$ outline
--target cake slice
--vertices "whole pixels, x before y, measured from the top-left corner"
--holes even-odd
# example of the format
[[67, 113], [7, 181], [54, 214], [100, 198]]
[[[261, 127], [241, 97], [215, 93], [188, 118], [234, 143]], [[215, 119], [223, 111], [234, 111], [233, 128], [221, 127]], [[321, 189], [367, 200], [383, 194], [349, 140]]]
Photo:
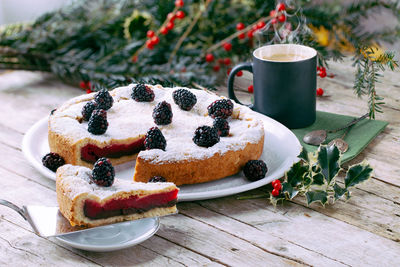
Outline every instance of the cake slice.
[[147, 183], [134, 182], [117, 178], [110, 187], [106, 187], [98, 185], [91, 180], [92, 170], [86, 167], [78, 166], [68, 164], [58, 168], [56, 174], [57, 178], [56, 183], [57, 199], [60, 211], [66, 219], [70, 222], [71, 226], [79, 226], [92, 227], [125, 221], [166, 215], [176, 213], [176, 208], [177, 196], [179, 189], [172, 183], [165, 182]]

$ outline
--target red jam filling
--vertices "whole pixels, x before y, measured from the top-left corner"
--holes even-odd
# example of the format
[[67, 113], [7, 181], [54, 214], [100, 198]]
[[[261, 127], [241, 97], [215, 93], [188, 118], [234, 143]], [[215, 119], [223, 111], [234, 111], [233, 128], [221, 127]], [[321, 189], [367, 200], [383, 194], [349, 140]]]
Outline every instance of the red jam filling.
[[84, 204], [84, 212], [85, 216], [91, 219], [99, 219], [122, 215], [126, 215], [136, 213], [141, 213], [149, 210], [153, 208], [162, 207], [170, 207], [175, 205], [177, 200], [178, 189], [176, 189], [171, 191], [163, 193], [154, 194], [142, 197], [134, 196], [124, 199], [114, 199], [110, 200], [103, 204], [97, 202], [92, 200], [86, 200]]
[[144, 137], [129, 144], [114, 144], [101, 148], [93, 144], [87, 144], [81, 148], [81, 159], [88, 162], [94, 163], [98, 159], [102, 157], [113, 158], [118, 158], [123, 156], [130, 155], [137, 153], [142, 150], [144, 150]]

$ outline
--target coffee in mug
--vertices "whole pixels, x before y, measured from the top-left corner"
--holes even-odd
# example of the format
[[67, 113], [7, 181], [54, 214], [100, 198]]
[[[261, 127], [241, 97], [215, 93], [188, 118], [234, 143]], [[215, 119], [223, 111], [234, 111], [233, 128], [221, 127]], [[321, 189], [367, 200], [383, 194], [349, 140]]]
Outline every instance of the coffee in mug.
[[311, 125], [316, 120], [316, 69], [317, 53], [315, 49], [306, 46], [293, 44], [277, 44], [264, 46], [257, 49], [253, 52], [253, 62], [239, 64], [232, 69], [228, 78], [228, 87], [229, 97], [235, 101], [241, 104], [235, 95], [233, 87], [234, 80], [236, 73], [243, 69], [253, 73], [254, 96], [254, 105], [249, 105], [252, 109], [268, 116], [280, 122], [289, 128], [302, 128]]

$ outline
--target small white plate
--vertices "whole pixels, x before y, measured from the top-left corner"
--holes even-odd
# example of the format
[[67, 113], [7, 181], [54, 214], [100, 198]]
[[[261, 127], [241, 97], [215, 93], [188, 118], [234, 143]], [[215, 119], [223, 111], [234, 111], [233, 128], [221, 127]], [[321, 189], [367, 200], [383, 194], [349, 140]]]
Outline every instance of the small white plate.
[[[206, 183], [180, 186], [180, 190], [178, 197], [178, 201], [190, 201], [216, 198], [243, 192], [260, 187], [282, 177], [287, 170], [298, 160], [297, 157], [301, 150], [301, 144], [293, 133], [287, 128], [278, 122], [262, 114], [256, 113], [259, 118], [263, 121], [265, 132], [265, 139], [263, 151], [261, 158], [267, 165], [268, 170], [266, 177], [255, 182], [251, 182], [246, 179], [242, 172], [236, 174], [222, 179]], [[42, 165], [41, 158], [49, 152], [48, 139], [48, 127], [47, 129], [48, 118], [47, 117], [40, 120], [29, 129], [23, 138], [22, 149], [27, 159], [40, 173], [49, 178], [55, 180], [55, 173], [46, 168]], [[134, 173], [135, 162], [130, 162], [116, 166], [116, 177], [131, 180]]]
[[57, 237], [55, 238], [62, 243], [75, 248], [89, 251], [104, 252], [117, 250], [133, 246], [142, 242], [154, 235], [158, 230], [160, 226], [160, 219], [156, 217], [154, 218], [147, 218], [139, 220], [124, 222], [83, 231], [81, 232], [72, 233]]

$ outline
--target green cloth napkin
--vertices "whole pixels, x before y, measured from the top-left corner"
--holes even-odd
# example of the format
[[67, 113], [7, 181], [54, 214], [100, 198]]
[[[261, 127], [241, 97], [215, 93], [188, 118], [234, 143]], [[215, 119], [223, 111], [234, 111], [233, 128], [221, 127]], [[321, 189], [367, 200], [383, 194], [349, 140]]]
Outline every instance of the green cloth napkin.
[[[344, 139], [349, 145], [348, 151], [344, 153], [341, 161], [342, 163], [350, 160], [357, 156], [380, 132], [384, 130], [388, 122], [373, 120], [369, 120], [368, 118], [359, 122], [353, 126], [344, 138]], [[299, 129], [291, 129], [308, 152], [316, 151], [318, 147], [306, 144], [302, 140], [304, 135], [310, 131], [323, 129], [328, 130], [333, 130], [341, 127], [352, 121], [355, 117], [317, 111], [316, 120], [314, 124], [308, 127]], [[329, 143], [333, 139], [341, 137], [346, 130], [343, 130], [336, 133], [329, 133], [325, 144]]]

